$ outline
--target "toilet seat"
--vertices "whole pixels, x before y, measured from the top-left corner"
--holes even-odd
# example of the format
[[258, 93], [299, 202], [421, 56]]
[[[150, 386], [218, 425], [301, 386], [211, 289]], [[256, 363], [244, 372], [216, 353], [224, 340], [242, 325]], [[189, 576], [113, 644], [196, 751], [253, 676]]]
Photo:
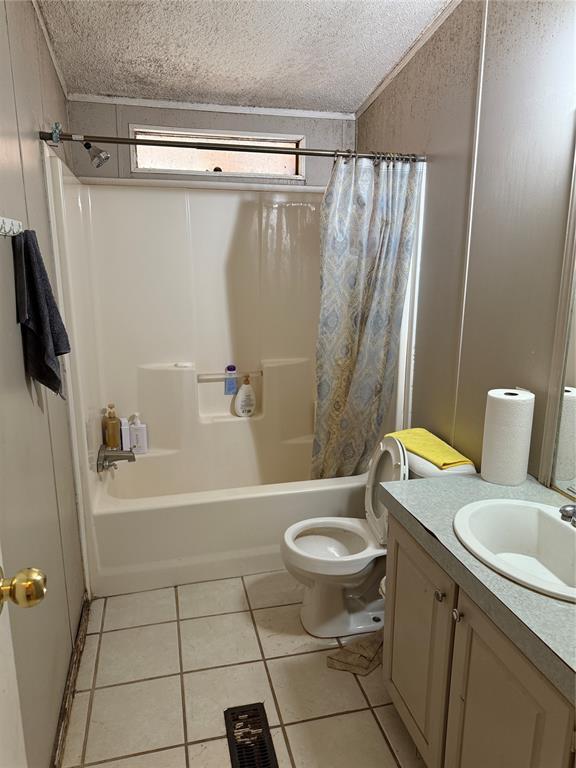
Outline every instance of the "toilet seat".
[[367, 522], [357, 518], [333, 517], [321, 517], [308, 519], [292, 525], [286, 531], [284, 537], [284, 546], [293, 565], [310, 574], [344, 576], [359, 573], [376, 558], [387, 553], [378, 542]]
[[387, 521], [388, 511], [386, 506], [380, 499], [379, 485], [383, 482], [402, 480], [407, 480], [409, 476], [409, 465], [407, 452], [403, 444], [397, 439], [393, 437], [385, 437], [378, 445], [372, 457], [369, 467], [365, 493], [365, 503], [366, 519], [376, 539], [381, 546], [385, 545], [387, 541]]

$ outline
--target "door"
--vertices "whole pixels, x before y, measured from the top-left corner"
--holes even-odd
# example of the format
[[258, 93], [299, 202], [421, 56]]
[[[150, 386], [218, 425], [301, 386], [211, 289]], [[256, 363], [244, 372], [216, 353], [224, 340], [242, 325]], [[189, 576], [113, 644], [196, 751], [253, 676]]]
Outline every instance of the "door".
[[391, 699], [412, 737], [428, 768], [440, 768], [442, 764], [453, 627], [451, 613], [455, 605], [457, 588], [455, 584], [394, 519], [390, 518], [389, 527], [386, 587], [386, 608], [384, 632], [384, 676]]
[[[18, 689], [16, 673], [16, 664], [11, 635], [10, 616], [7, 610], [0, 618], [0, 755], [0, 768], [27, 768]], [[2, 562], [2, 553], [0, 545], [0, 562]]]
[[[25, 768], [29, 765], [26, 754], [23, 725], [26, 713], [22, 711], [17, 679], [18, 672], [11, 631], [10, 618], [6, 613], [5, 621], [0, 626], [0, 711], [3, 715], [0, 719], [0, 766], [7, 768]], [[46, 578], [42, 572], [33, 568], [23, 569], [13, 577], [5, 578], [0, 566], [0, 614], [2, 614], [5, 604], [10, 600], [21, 608], [33, 607], [43, 600], [46, 592]], [[0, 560], [2, 555], [0, 547]]]
[[445, 768], [567, 768], [570, 763], [571, 736], [574, 725], [574, 709], [464, 593], [460, 592], [455, 636], [447, 735]]

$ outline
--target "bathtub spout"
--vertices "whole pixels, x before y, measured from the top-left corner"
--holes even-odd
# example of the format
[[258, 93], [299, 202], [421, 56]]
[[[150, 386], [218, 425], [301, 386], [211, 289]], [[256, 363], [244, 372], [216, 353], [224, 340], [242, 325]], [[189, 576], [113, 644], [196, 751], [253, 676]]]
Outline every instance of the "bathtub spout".
[[98, 453], [97, 462], [97, 472], [99, 473], [112, 468], [117, 469], [116, 461], [121, 461], [136, 462], [136, 456], [132, 450], [125, 450], [109, 448], [105, 445], [101, 445]]

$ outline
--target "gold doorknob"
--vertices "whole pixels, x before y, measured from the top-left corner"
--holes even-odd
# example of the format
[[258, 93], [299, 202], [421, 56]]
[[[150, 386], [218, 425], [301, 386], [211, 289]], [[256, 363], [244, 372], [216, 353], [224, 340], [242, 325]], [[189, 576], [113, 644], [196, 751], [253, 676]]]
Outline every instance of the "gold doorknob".
[[33, 607], [43, 600], [46, 592], [46, 585], [47, 579], [45, 574], [40, 570], [36, 568], [26, 568], [20, 571], [12, 578], [5, 578], [2, 570], [0, 567], [0, 612], [1, 612], [5, 602], [9, 599], [19, 607]]

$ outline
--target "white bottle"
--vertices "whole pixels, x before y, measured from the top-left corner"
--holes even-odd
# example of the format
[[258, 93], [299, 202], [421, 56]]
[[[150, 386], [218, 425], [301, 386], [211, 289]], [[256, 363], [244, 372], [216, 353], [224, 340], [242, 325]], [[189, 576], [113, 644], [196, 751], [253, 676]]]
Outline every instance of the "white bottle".
[[237, 416], [244, 417], [250, 417], [254, 414], [256, 403], [255, 393], [250, 381], [249, 376], [245, 376], [242, 384], [237, 393], [234, 404], [234, 409]]
[[131, 418], [130, 429], [130, 444], [132, 451], [136, 454], [144, 454], [148, 452], [148, 442], [147, 425], [141, 422], [139, 413], [134, 413]]
[[121, 446], [122, 450], [130, 450], [131, 446], [130, 433], [129, 422], [127, 418], [121, 416], [120, 420], [121, 426]]

